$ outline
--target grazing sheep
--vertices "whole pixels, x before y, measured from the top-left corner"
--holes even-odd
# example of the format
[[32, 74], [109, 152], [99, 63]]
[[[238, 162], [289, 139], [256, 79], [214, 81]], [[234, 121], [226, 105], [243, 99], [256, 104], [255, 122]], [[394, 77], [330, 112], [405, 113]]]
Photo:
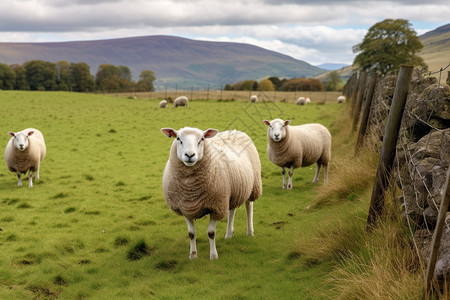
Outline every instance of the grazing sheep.
[[250, 102], [254, 103], [258, 102], [258, 98], [257, 95], [252, 95], [250, 98]]
[[311, 103], [311, 99], [308, 97], [306, 97], [305, 102], [305, 104], [307, 104]]
[[[267, 151], [269, 159], [281, 168], [283, 179], [283, 188], [292, 189], [292, 177], [294, 169], [303, 166], [308, 166], [316, 162], [316, 172], [313, 182], [317, 183], [321, 165], [323, 165], [325, 170], [324, 175], [325, 181], [327, 181], [328, 175], [328, 166], [331, 156], [331, 135], [327, 128], [320, 124], [308, 124], [297, 126], [289, 126], [290, 120], [284, 121], [280, 119], [276, 119], [271, 121], [264, 120], [263, 123], [269, 126], [267, 133], [268, 144]], [[285, 171], [284, 167], [289, 168], [289, 179], [286, 186]]]
[[346, 97], [342, 95], [337, 98], [337, 103], [345, 103], [346, 101]]
[[159, 107], [162, 108], [167, 108], [167, 104], [168, 104], [167, 100], [162, 100], [161, 102], [160, 100]]
[[194, 220], [208, 214], [210, 215], [208, 234], [210, 245], [210, 260], [218, 258], [215, 242], [216, 228], [216, 222], [224, 218], [228, 212], [227, 230], [225, 238], [231, 238], [234, 231], [234, 218], [236, 208], [245, 202], [247, 214], [247, 235], [253, 236], [253, 202], [262, 195], [261, 174], [261, 167], [258, 153], [251, 139], [245, 133], [235, 130], [218, 133], [217, 129], [209, 129], [205, 131], [195, 128], [184, 127], [178, 131], [171, 128], [162, 128], [161, 130], [166, 136], [176, 138], [172, 143], [169, 160], [166, 165], [163, 176], [163, 191], [166, 203], [176, 213], [184, 216], [187, 223], [190, 242], [190, 259], [197, 258], [196, 235]]
[[8, 169], [12, 172], [16, 172], [18, 179], [18, 186], [22, 186], [21, 174], [25, 174], [28, 170], [28, 187], [30, 188], [33, 186], [32, 181], [32, 174], [35, 173], [35, 179], [39, 180], [39, 173], [40, 163], [46, 154], [46, 148], [44, 138], [42, 134], [39, 130], [33, 128], [29, 128], [16, 133], [12, 132], [7, 133], [11, 136], [5, 150], [5, 159]]
[[177, 97], [174, 101], [174, 106], [175, 108], [179, 106], [183, 106], [188, 107], [188, 98], [185, 96], [181, 96]]
[[305, 97], [299, 97], [296, 102], [297, 105], [304, 105], [306, 104], [306, 100]]

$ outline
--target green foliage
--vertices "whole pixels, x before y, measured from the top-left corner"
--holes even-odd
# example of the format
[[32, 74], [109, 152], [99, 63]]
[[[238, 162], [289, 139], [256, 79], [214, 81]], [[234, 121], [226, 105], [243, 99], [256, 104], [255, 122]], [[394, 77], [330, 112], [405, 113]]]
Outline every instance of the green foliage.
[[284, 82], [280, 89], [283, 91], [321, 91], [324, 89], [322, 84], [320, 80], [312, 78], [293, 78], [295, 79], [288, 80]]
[[29, 61], [24, 64], [26, 79], [29, 85], [31, 90], [48, 91], [57, 90], [57, 86], [56, 79], [57, 74], [56, 65], [53, 63], [37, 60], [32, 60], [34, 61]]
[[355, 57], [354, 62], [361, 70], [368, 70], [373, 69], [385, 74], [390, 71], [398, 70], [400, 66], [405, 64], [409, 65], [420, 66], [424, 64], [423, 59], [416, 54], [423, 48], [422, 44], [408, 21], [403, 19], [387, 19], [377, 23], [370, 28], [363, 40], [358, 46], [358, 50], [359, 54]]
[[262, 79], [258, 85], [258, 91], [274, 91], [274, 86], [271, 80], [267, 79]]
[[15, 78], [15, 74], [7, 65], [0, 63], [0, 90], [10, 90], [14, 89]]
[[328, 76], [328, 80], [326, 83], [326, 87], [325, 87], [327, 91], [335, 91], [341, 89], [342, 89], [342, 80], [337, 71], [332, 71]]
[[145, 70], [140, 73], [140, 79], [138, 83], [137, 84], [137, 90], [140, 91], [154, 91], [154, 88], [153, 83], [156, 79], [156, 77], [153, 71], [149, 70]]

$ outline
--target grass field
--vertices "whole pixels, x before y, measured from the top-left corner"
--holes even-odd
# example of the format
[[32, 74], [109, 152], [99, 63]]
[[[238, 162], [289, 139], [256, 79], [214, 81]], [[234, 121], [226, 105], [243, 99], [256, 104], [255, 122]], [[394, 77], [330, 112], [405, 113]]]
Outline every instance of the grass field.
[[[41, 165], [41, 180], [36, 182], [33, 188], [17, 187], [17, 178], [4, 165], [0, 169], [0, 299], [56, 298], [67, 299], [132, 299], [146, 298], [169, 299], [334, 299], [337, 291], [330, 275], [334, 265], [326, 260], [309, 259], [299, 249], [299, 243], [314, 242], [317, 231], [331, 224], [332, 220], [352, 218], [363, 224], [368, 207], [351, 193], [338, 205], [323, 205], [307, 209], [314, 203], [318, 188], [323, 184], [323, 173], [317, 186], [311, 183], [315, 171], [312, 166], [294, 171], [294, 186], [292, 190], [283, 190], [280, 170], [269, 161], [266, 154], [266, 127], [260, 120], [279, 117], [292, 120], [292, 124], [319, 122], [330, 128], [333, 135], [338, 135], [341, 128], [335, 121], [342, 116], [345, 106], [334, 103], [308, 105], [300, 107], [290, 103], [256, 103], [229, 101], [191, 101], [189, 108], [159, 109], [157, 101], [57, 92], [2, 92], [0, 96], [1, 114], [0, 141], [5, 147], [9, 137], [6, 132], [32, 127], [40, 129], [46, 138], [47, 155]], [[218, 223], [216, 241], [219, 259], [210, 262], [206, 217], [196, 222], [199, 259], [189, 261], [189, 242], [185, 220], [171, 211], [164, 202], [161, 185], [162, 175], [172, 141], [160, 132], [161, 127], [180, 128], [184, 126], [243, 130], [254, 140], [260, 155], [262, 166], [263, 196], [255, 202], [254, 213], [255, 237], [246, 236], [245, 208], [237, 209], [234, 235], [231, 240], [224, 240], [226, 219]], [[349, 135], [339, 139], [339, 143], [352, 143]]]

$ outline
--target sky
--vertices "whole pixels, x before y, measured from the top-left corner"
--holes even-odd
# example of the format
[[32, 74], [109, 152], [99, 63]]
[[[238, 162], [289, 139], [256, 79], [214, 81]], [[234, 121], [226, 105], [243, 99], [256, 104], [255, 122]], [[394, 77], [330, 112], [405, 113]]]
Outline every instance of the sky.
[[450, 23], [450, 5], [448, 0], [419, 0], [371, 1], [348, 0], [344, 1], [320, 0], [306, 1], [284, 0], [106, 0], [0, 0], [0, 42], [48, 42], [93, 40], [152, 35], [170, 35], [199, 40], [247, 43], [285, 54], [313, 65], [328, 63], [338, 63], [351, 64], [356, 54], [352, 52], [352, 46], [360, 43], [371, 26], [385, 19], [407, 19], [418, 35]]

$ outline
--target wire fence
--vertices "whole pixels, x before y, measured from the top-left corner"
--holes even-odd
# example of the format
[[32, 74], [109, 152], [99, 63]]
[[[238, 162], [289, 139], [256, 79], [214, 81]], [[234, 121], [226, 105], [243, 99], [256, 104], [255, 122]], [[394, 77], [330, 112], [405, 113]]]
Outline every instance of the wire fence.
[[[394, 181], [401, 190], [400, 203], [403, 209], [403, 215], [413, 238], [414, 246], [428, 267], [425, 282], [425, 297], [427, 297], [432, 282], [439, 282], [450, 276], [450, 222], [447, 187], [450, 174], [450, 113], [448, 109], [450, 102], [450, 89], [448, 85], [441, 83], [441, 76], [436, 77], [431, 75], [441, 74], [450, 67], [450, 64], [438, 71], [431, 72], [415, 69], [407, 87], [407, 95], [404, 106], [400, 114], [401, 125], [397, 131], [398, 136], [393, 154], [396, 158], [392, 162], [392, 172]], [[360, 122], [367, 122], [367, 128], [363, 135], [363, 145], [381, 152], [380, 160], [382, 159], [386, 138], [393, 133], [387, 128], [389, 121], [393, 118], [392, 114], [393, 102], [397, 101], [399, 74], [390, 74], [376, 79], [374, 95], [369, 99], [365, 93], [364, 104], [370, 111], [368, 119]], [[367, 88], [357, 87], [363, 77], [359, 74], [351, 78], [344, 90], [346, 95], [352, 102], [353, 113], [359, 116], [357, 101], [357, 94], [367, 92]], [[366, 85], [370, 84], [370, 78]]]

